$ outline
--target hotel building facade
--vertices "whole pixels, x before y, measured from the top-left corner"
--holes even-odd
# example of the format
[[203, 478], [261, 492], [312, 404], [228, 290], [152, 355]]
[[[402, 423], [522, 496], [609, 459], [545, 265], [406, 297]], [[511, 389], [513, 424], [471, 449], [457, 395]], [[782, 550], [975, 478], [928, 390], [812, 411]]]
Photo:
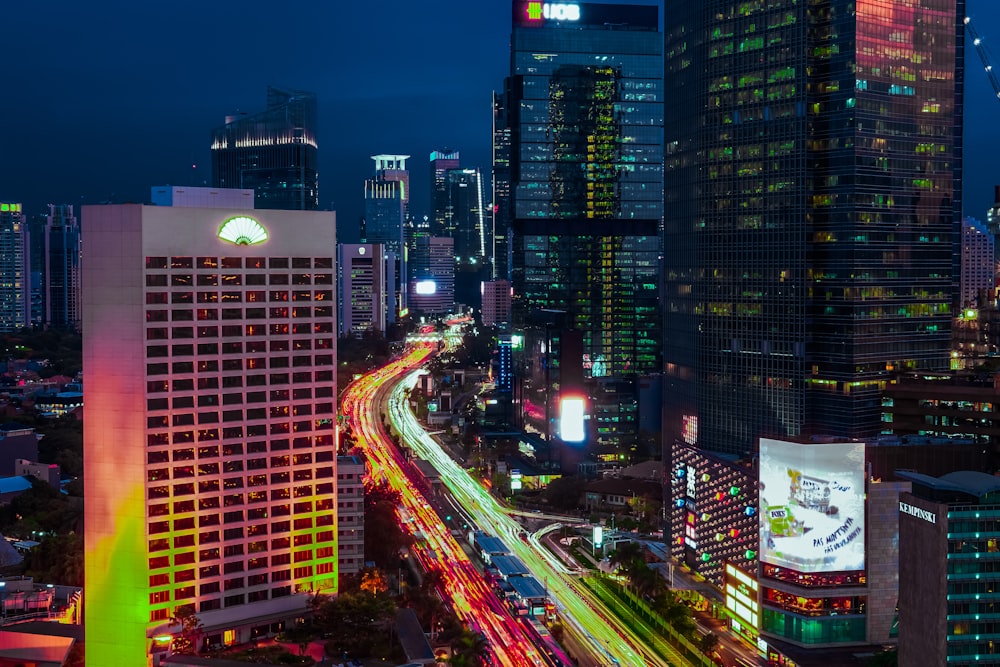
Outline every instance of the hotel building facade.
[[207, 644], [237, 644], [279, 630], [283, 622], [305, 613], [309, 592], [337, 590], [335, 409], [336, 307], [334, 288], [335, 213], [116, 205], [83, 207], [82, 220], [87, 256], [83, 274], [84, 370], [87, 375], [84, 442], [87, 508], [85, 512], [86, 636], [89, 664], [148, 664], [177, 628], [170, 620], [187, 609], [198, 615]]

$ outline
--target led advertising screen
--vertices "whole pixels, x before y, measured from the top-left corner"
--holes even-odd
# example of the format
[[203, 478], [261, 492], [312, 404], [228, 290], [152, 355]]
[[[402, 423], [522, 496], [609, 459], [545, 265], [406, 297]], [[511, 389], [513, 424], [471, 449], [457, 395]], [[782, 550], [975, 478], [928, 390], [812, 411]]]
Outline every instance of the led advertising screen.
[[416, 283], [415, 288], [416, 295], [432, 295], [436, 293], [436, 282], [433, 280], [421, 280]]
[[562, 398], [561, 403], [560, 432], [561, 439], [566, 442], [584, 442], [586, 435], [584, 424], [585, 408], [585, 404], [583, 398]]
[[865, 504], [864, 443], [798, 443], [762, 438], [760, 442], [760, 561], [804, 573], [864, 570], [864, 542]]

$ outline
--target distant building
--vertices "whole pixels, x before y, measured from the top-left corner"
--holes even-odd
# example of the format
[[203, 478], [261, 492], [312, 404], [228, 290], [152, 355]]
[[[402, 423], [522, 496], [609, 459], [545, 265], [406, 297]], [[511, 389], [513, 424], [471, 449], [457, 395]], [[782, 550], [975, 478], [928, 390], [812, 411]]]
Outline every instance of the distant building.
[[[982, 471], [996, 469], [1000, 463], [1000, 416], [996, 407], [1000, 404], [1000, 376], [970, 372], [917, 373], [898, 376], [886, 387], [882, 400], [882, 418], [883, 434], [901, 437], [914, 436], [939, 439], [943, 442], [952, 441], [957, 445], [968, 443], [979, 445], [979, 451], [985, 452]], [[901, 467], [914, 468], [909, 465]]]
[[[994, 194], [995, 203], [986, 211], [986, 225], [989, 232], [993, 235], [994, 239], [1000, 238], [1000, 184], [994, 187], [995, 196]], [[995, 261], [1000, 262], [1000, 256], [996, 256], [996, 252], [1000, 252], [1000, 244], [995, 244], [994, 249], [995, 250]]]
[[[362, 220], [360, 239], [362, 244], [378, 244], [382, 246], [385, 259], [387, 263], [387, 299], [388, 323], [395, 322], [397, 314], [407, 305], [406, 291], [407, 257], [405, 243], [404, 215], [406, 208], [406, 185], [403, 181], [385, 180], [378, 175], [364, 181], [364, 216]], [[397, 295], [402, 297], [397, 300]]]
[[0, 203], [0, 333], [16, 331], [28, 326], [31, 312], [30, 293], [30, 262], [28, 252], [28, 234], [21, 203]]
[[473, 308], [480, 308], [482, 296], [480, 290], [481, 283], [492, 276], [491, 260], [492, 252], [492, 243], [486, 227], [486, 216], [482, 178], [479, 169], [460, 169], [445, 171], [446, 207], [441, 235], [454, 239], [454, 248], [456, 301]]
[[381, 154], [370, 156], [375, 163], [375, 179], [383, 181], [391, 181], [400, 183], [402, 198], [404, 223], [410, 219], [410, 200], [411, 196], [410, 181], [410, 175], [406, 165], [406, 160], [410, 158], [410, 155]]
[[447, 171], [460, 168], [460, 155], [458, 150], [443, 149], [432, 151], [429, 156], [431, 189], [430, 193], [431, 215], [430, 221], [431, 225], [430, 232], [432, 236], [448, 236], [445, 232], [448, 202]]
[[338, 244], [338, 323], [340, 336], [353, 336], [359, 338], [369, 331], [384, 334], [387, 320], [387, 268], [382, 244]]
[[494, 280], [510, 279], [511, 182], [511, 124], [508, 118], [508, 94], [493, 92], [492, 188], [492, 193], [489, 220], [493, 242], [492, 257]]
[[493, 280], [480, 283], [480, 288], [482, 292], [482, 321], [485, 326], [495, 326], [510, 322], [511, 296], [511, 289], [510, 282], [506, 280]]
[[338, 575], [341, 582], [346, 575], [359, 573], [364, 566], [364, 486], [365, 464], [359, 456], [337, 456], [337, 518], [338, 540]]
[[33, 427], [25, 426], [14, 422], [0, 423], [0, 477], [8, 477], [22, 474], [17, 472], [17, 460], [37, 461], [39, 457], [38, 443], [39, 437]]
[[317, 101], [314, 93], [267, 87], [267, 110], [253, 114], [228, 116], [224, 125], [212, 131], [212, 187], [254, 189], [256, 209], [319, 210], [317, 158]]
[[50, 205], [44, 232], [44, 242], [42, 277], [44, 312], [43, 325], [60, 329], [79, 330], [81, 317], [80, 286], [80, 268], [81, 258], [80, 227], [72, 205]]
[[1000, 569], [997, 564], [1000, 553], [1000, 478], [979, 472], [961, 471], [938, 477], [900, 471], [899, 476], [912, 482], [912, 492], [901, 494], [898, 499], [899, 542], [898, 661], [899, 667], [923, 667], [927, 665], [1000, 665], [1000, 653], [993, 635], [1000, 618]]
[[409, 305], [412, 310], [418, 313], [428, 315], [439, 315], [451, 312], [455, 305], [455, 293], [454, 240], [450, 238], [434, 237], [424, 237], [417, 239], [415, 255], [411, 259], [411, 273]]
[[61, 481], [61, 474], [60, 467], [56, 464], [46, 464], [24, 459], [16, 459], [14, 472], [15, 476], [20, 476], [24, 477], [29, 476], [47, 483], [54, 488], [59, 490]]
[[151, 201], [153, 205], [162, 206], [239, 209], [255, 209], [255, 195], [253, 189], [245, 188], [235, 188], [180, 186], [154, 186], [151, 190]]
[[983, 224], [974, 219], [966, 217], [962, 222], [962, 236], [959, 303], [959, 308], [976, 307], [994, 296], [997, 272], [994, 256], [995, 238]]

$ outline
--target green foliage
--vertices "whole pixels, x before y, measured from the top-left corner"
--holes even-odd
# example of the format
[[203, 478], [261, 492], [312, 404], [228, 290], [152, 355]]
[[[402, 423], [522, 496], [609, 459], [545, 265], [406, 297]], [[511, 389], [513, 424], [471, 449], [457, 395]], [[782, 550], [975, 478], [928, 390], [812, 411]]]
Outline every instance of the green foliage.
[[897, 649], [888, 649], [875, 654], [868, 662], [868, 667], [896, 667], [898, 664], [898, 653]]
[[82, 536], [72, 532], [43, 538], [38, 546], [29, 551], [25, 559], [25, 574], [32, 577], [39, 582], [82, 587], [84, 583], [84, 548]]
[[583, 493], [584, 482], [582, 478], [574, 476], [564, 476], [551, 481], [544, 490], [543, 496], [552, 507], [571, 512], [579, 507], [581, 497]]
[[412, 538], [401, 529], [396, 518], [396, 508], [400, 502], [400, 494], [391, 489], [385, 481], [366, 484], [364, 501], [365, 511], [364, 519], [365, 527], [365, 559], [374, 562], [376, 566], [384, 570], [393, 571], [397, 568], [400, 550], [412, 544]]
[[709, 632], [701, 637], [699, 641], [699, 647], [705, 654], [709, 654], [719, 645], [719, 638], [715, 633]]
[[451, 641], [452, 654], [447, 663], [453, 667], [471, 667], [481, 665], [488, 652], [488, 645], [482, 634], [465, 628]]
[[39, 443], [39, 460], [43, 463], [54, 463], [59, 465], [62, 473], [69, 476], [78, 477], [83, 474], [83, 421], [67, 418], [47, 421], [38, 425], [35, 430], [43, 436]]
[[68, 497], [60, 493], [48, 484], [30, 477], [32, 487], [12, 500], [10, 504], [0, 508], [0, 534], [28, 539], [37, 539], [38, 533], [62, 534], [75, 530], [82, 529], [82, 517], [83, 511], [81, 499]]
[[322, 599], [317, 606], [314, 622], [319, 629], [330, 636], [327, 646], [327, 653], [338, 656], [346, 652], [349, 656], [370, 656], [378, 643], [384, 643], [396, 611], [396, 605], [388, 593], [373, 594], [360, 590], [342, 593], [336, 597]]
[[170, 619], [172, 624], [180, 624], [180, 630], [175, 633], [171, 648], [174, 653], [185, 655], [198, 654], [198, 645], [203, 633], [203, 624], [197, 616], [191, 605], [182, 605], [176, 609], [174, 616]]
[[82, 370], [82, 337], [78, 333], [49, 329], [37, 331], [27, 330], [2, 336], [3, 353], [10, 359], [24, 359], [49, 362], [38, 372], [43, 379], [57, 375], [73, 377]]

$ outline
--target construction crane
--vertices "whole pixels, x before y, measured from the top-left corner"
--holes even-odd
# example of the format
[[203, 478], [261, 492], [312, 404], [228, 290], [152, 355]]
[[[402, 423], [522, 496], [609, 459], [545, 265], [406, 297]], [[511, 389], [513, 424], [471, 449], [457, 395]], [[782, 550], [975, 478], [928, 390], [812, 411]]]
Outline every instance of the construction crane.
[[976, 30], [969, 16], [964, 17], [964, 24], [971, 38], [991, 84], [996, 95], [1000, 100], [1000, 83], [991, 63], [991, 58], [986, 46]]

